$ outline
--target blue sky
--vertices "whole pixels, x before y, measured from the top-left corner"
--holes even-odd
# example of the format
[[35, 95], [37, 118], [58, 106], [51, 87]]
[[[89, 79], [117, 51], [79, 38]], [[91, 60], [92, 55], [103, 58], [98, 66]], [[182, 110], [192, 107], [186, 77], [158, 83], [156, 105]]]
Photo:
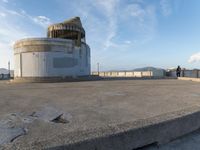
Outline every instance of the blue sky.
[[7, 67], [8, 60], [11, 60], [12, 67], [13, 69], [13, 53], [12, 46], [15, 41], [22, 38], [33, 37], [46, 37], [46, 29], [49, 24], [63, 21], [71, 17], [80, 16], [84, 27], [86, 30], [86, 34], [87, 42], [90, 46], [92, 56], [91, 60], [92, 64], [92, 70], [96, 70], [96, 65], [99, 61], [101, 70], [130, 69], [147, 66], [152, 66], [164, 68], [171, 68], [180, 65], [186, 68], [200, 68], [200, 0], [0, 0], [0, 67]]

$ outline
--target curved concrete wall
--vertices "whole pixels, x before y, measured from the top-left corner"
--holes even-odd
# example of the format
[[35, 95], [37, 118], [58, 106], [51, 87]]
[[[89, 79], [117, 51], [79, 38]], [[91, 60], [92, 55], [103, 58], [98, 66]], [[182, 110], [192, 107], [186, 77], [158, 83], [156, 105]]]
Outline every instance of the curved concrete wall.
[[58, 78], [72, 77], [90, 75], [90, 50], [89, 46], [85, 43], [81, 43], [80, 47], [75, 46], [74, 40], [59, 39], [49, 38], [34, 38], [30, 39], [26, 39], [22, 40], [16, 42], [14, 46], [14, 59], [15, 64], [14, 69], [15, 73], [14, 78], [31, 78], [60, 77]]

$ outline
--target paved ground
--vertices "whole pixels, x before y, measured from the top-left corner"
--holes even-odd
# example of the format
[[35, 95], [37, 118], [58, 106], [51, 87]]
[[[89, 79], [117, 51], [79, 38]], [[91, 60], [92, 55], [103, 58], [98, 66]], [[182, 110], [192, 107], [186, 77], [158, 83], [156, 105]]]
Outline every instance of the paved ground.
[[[127, 122], [133, 122], [141, 119], [145, 119], [180, 110], [193, 107], [194, 106], [200, 106], [200, 84], [191, 81], [169, 80], [122, 80], [118, 81], [94, 81], [88, 82], [54, 83], [36, 83], [10, 84], [3, 82], [5, 81], [0, 82], [0, 128], [1, 126], [1, 121], [5, 128], [15, 127], [16, 131], [11, 131], [15, 138], [10, 138], [11, 145], [20, 141], [27, 144], [35, 142], [35, 143], [73, 132], [92, 129], [109, 125], [121, 124]], [[64, 123], [56, 123], [64, 121], [56, 116], [65, 115]], [[19, 137], [15, 132], [20, 132]], [[7, 139], [4, 143], [9, 144]], [[3, 136], [1, 141], [5, 140]], [[10, 130], [9, 134], [3, 133], [10, 136]]]

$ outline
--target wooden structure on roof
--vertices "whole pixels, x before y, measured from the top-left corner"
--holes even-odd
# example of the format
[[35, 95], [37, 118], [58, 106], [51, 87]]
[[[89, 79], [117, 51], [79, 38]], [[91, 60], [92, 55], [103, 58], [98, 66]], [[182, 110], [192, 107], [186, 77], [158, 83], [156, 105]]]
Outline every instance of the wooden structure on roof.
[[85, 31], [82, 25], [81, 21], [79, 17], [75, 17], [69, 20], [64, 21], [64, 22], [51, 25], [48, 27], [48, 31], [47, 36], [50, 38], [59, 38], [75, 40], [76, 45], [78, 46], [82, 45], [81, 44], [82, 39], [85, 43]]

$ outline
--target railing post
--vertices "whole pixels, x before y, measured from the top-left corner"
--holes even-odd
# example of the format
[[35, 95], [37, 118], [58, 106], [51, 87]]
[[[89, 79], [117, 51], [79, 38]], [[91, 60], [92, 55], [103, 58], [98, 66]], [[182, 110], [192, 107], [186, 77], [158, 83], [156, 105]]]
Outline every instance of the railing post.
[[185, 70], [182, 70], [182, 77], [185, 77]]

